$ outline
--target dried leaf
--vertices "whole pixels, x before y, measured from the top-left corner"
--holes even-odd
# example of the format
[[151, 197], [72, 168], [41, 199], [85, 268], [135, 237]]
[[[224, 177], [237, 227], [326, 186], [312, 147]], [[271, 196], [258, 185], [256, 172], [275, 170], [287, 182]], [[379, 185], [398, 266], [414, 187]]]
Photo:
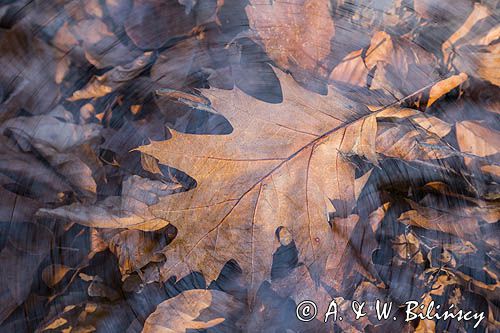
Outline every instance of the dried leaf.
[[362, 50], [354, 51], [347, 55], [335, 68], [330, 76], [330, 80], [346, 82], [357, 86], [368, 86], [372, 89], [381, 89], [398, 99], [402, 98], [433, 82], [438, 76], [435, 69], [437, 64], [434, 56], [421, 47], [404, 38], [394, 36], [382, 31], [378, 31], [374, 34], [366, 51]]
[[156, 255], [167, 245], [167, 237], [161, 233], [148, 233], [137, 230], [127, 230], [119, 233], [111, 238], [109, 245], [110, 250], [115, 254], [118, 259], [122, 276], [138, 270], [150, 262], [155, 261]]
[[56, 329], [64, 325], [68, 322], [66, 319], [62, 318], [58, 318], [44, 328], [44, 330], [51, 330]]
[[475, 3], [472, 11], [465, 21], [462, 26], [458, 29], [444, 42], [442, 46], [442, 50], [444, 57], [445, 62], [447, 62], [453, 47], [457, 48], [456, 47], [457, 42], [462, 41], [471, 33], [472, 29], [475, 25], [483, 20], [488, 17], [491, 13], [488, 7], [482, 4]]
[[41, 209], [36, 213], [40, 216], [45, 216], [66, 219], [84, 225], [91, 227], [104, 228], [126, 228], [147, 231], [161, 229], [170, 223], [164, 219], [159, 218], [151, 214], [148, 207], [157, 204], [160, 197], [173, 193], [180, 186], [176, 184], [154, 181], [136, 176], [131, 176], [123, 184], [122, 193], [122, 197], [109, 197], [102, 201], [90, 206], [86, 206], [79, 203], [75, 203], [71, 205], [53, 209]]
[[83, 89], [74, 92], [72, 96], [67, 100], [71, 101], [75, 101], [83, 99], [97, 98], [102, 97], [116, 90], [129, 81], [133, 79], [140, 74], [149, 63], [152, 57], [152, 52], [147, 52], [137, 58], [132, 62], [126, 65], [115, 67], [101, 76], [94, 77]]
[[[270, 104], [254, 100], [237, 89], [232, 91], [214, 90], [206, 91], [214, 108], [228, 119], [235, 129], [231, 135], [198, 136], [173, 132], [172, 139], [141, 147], [141, 151], [157, 158], [160, 162], [184, 171], [197, 181], [197, 187], [189, 191], [168, 196], [151, 208], [152, 213], [178, 227], [178, 236], [167, 248], [165, 254], [169, 259], [162, 270], [163, 277], [184, 276], [194, 269], [203, 273], [208, 280], [215, 279], [224, 263], [233, 258], [241, 265], [251, 289], [255, 290], [262, 280], [269, 278], [272, 255], [277, 246], [274, 234], [279, 227], [285, 227], [291, 231], [302, 261], [312, 264], [313, 277], [322, 271], [329, 251], [336, 237], [329, 227], [325, 212], [328, 199], [333, 202], [338, 216], [349, 216], [355, 200], [354, 167], [342, 157], [342, 153], [351, 153], [363, 122], [354, 121], [368, 114], [367, 110], [346, 100], [332, 90], [327, 97], [315, 96], [313, 104], [304, 105], [299, 101], [306, 100], [310, 92], [299, 87], [290, 76], [279, 74], [284, 91], [284, 103]], [[193, 229], [191, 222], [202, 219], [204, 223]], [[243, 243], [238, 241], [249, 237], [250, 241]], [[210, 190], [215, 188], [219, 189], [215, 195]], [[330, 176], [325, 184], [325, 173]], [[245, 105], [244, 110], [237, 105]]]
[[70, 28], [75, 38], [81, 45], [87, 61], [98, 68], [104, 68], [110, 66], [118, 66], [125, 65], [131, 62], [140, 55], [139, 51], [123, 44], [117, 36], [111, 31], [103, 20], [96, 18], [82, 20]]
[[0, 74], [0, 85], [9, 95], [6, 100], [0, 100], [0, 120], [4, 120], [10, 117], [21, 108], [28, 110], [33, 114], [40, 114], [49, 111], [55, 104], [59, 97], [59, 89], [55, 82], [55, 73], [58, 54], [39, 39], [35, 37], [19, 28], [10, 30], [1, 33], [0, 49], [2, 70]]
[[[144, 325], [143, 333], [164, 332], [183, 332], [187, 330], [198, 330], [211, 328], [219, 324], [224, 323], [231, 314], [240, 311], [244, 305], [228, 294], [215, 290], [189, 290], [183, 292], [177, 296], [166, 301], [160, 304], [155, 311], [149, 316]], [[232, 330], [237, 330], [237, 326], [231, 325]]]
[[464, 73], [460, 73], [460, 74], [452, 76], [437, 83], [430, 89], [429, 96], [427, 104], [427, 107], [429, 107], [437, 100], [458, 86], [466, 81], [469, 77]]
[[[6, 121], [0, 128], [1, 132], [9, 131], [15, 135], [18, 140], [25, 140], [34, 146], [42, 152], [46, 149], [53, 149], [59, 152], [65, 152], [77, 147], [88, 141], [95, 139], [100, 135], [100, 127], [96, 124], [90, 124], [80, 125], [64, 121], [60, 119], [57, 114], [55, 115], [48, 114], [39, 116], [27, 117], [19, 117]], [[25, 142], [17, 142], [22, 145]]]
[[335, 33], [335, 27], [330, 12], [330, 1], [320, 0], [269, 1], [251, 0], [246, 8], [251, 28], [257, 33], [258, 37], [269, 57], [275, 61], [277, 65], [284, 69], [289, 70], [297, 80], [306, 84], [318, 84], [314, 81], [322, 81], [328, 76], [332, 68], [329, 62], [331, 51], [331, 41]]
[[485, 126], [483, 123], [476, 121], [463, 121], [456, 124], [456, 130], [457, 140], [461, 151], [465, 153], [470, 153], [482, 157], [492, 155], [498, 153], [498, 148], [500, 144], [500, 132]]

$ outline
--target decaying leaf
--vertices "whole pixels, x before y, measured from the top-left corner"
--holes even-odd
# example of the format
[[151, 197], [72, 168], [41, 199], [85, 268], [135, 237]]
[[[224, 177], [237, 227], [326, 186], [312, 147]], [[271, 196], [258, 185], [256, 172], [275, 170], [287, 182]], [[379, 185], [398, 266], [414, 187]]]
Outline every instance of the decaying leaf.
[[125, 28], [127, 33], [137, 46], [143, 49], [153, 49], [158, 48], [165, 44], [170, 39], [187, 34], [194, 26], [194, 13], [189, 10], [176, 0], [161, 1], [157, 0], [134, 0], [132, 9], [125, 23]]
[[[276, 105], [254, 101], [237, 89], [232, 91], [212, 90], [206, 92], [214, 108], [231, 122], [235, 130], [231, 135], [206, 137], [173, 132], [173, 138], [164, 142], [158, 142], [139, 148], [142, 152], [155, 157], [161, 162], [182, 170], [197, 180], [196, 189], [166, 197], [152, 207], [153, 214], [175, 225], [179, 231], [178, 236], [166, 250], [165, 255], [170, 259], [162, 269], [162, 275], [166, 278], [172, 275], [182, 276], [196, 268], [209, 280], [215, 279], [224, 263], [233, 257], [240, 264], [252, 289], [269, 277], [272, 254], [277, 246], [274, 235], [279, 226], [289, 229], [300, 253], [300, 259], [312, 266], [313, 276], [321, 272], [334, 239], [325, 216], [326, 200], [332, 200], [339, 215], [349, 215], [354, 203], [354, 168], [341, 155], [352, 150], [356, 139], [354, 135], [363, 122], [354, 122], [370, 113], [365, 109], [344, 99], [332, 90], [328, 96], [316, 98], [315, 105], [300, 108], [301, 102], [310, 93], [298, 86], [289, 75], [279, 74], [284, 90], [284, 103]], [[203, 219], [204, 223], [193, 229], [191, 223]], [[330, 175], [328, 183], [321, 179], [326, 173]], [[213, 187], [218, 189], [215, 195], [208, 194]], [[244, 244], [236, 240], [249, 238]], [[245, 110], [236, 105], [246, 105]], [[240, 245], [235, 248], [233, 241]]]
[[367, 86], [371, 89], [383, 89], [398, 100], [438, 80], [436, 69], [436, 60], [434, 56], [421, 47], [403, 38], [394, 36], [381, 31], [374, 34], [366, 51], [362, 50], [354, 51], [347, 55], [331, 73], [330, 80], [335, 81], [347, 82], [354, 85]]
[[138, 176], [133, 176], [123, 183], [122, 193], [122, 197], [109, 197], [103, 201], [90, 206], [86, 206], [79, 203], [54, 209], [42, 209], [38, 211], [38, 216], [45, 216], [56, 217], [70, 220], [90, 227], [105, 228], [127, 228], [147, 231], [160, 229], [166, 226], [169, 222], [163, 218], [159, 218], [148, 212], [149, 208], [157, 203], [160, 197], [174, 192], [179, 186], [176, 184], [168, 184], [158, 181], [154, 181], [142, 178]]
[[457, 140], [460, 148], [462, 152], [469, 153], [482, 157], [492, 155], [498, 153], [498, 149], [500, 142], [500, 133], [497, 131], [488, 127], [481, 123], [476, 121], [464, 121], [456, 124]]
[[86, 99], [103, 97], [117, 89], [124, 84], [138, 76], [143, 69], [147, 66], [152, 56], [152, 52], [147, 52], [137, 58], [132, 62], [126, 65], [116, 67], [101, 76], [97, 77], [81, 90], [76, 91], [68, 100], [71, 101], [76, 101], [82, 99]]
[[[476, 332], [473, 321], [420, 318], [405, 322], [404, 302], [417, 299], [427, 309], [432, 304], [485, 315], [476, 331], [498, 332], [499, 277], [500, 165], [499, 25], [497, 1], [451, 0], [376, 1], [284, 0], [9, 0], [0, 2], [0, 266], [0, 332], [14, 332], [290, 332]], [[307, 323], [297, 319], [296, 306], [306, 299], [317, 303], [316, 318]], [[394, 304], [388, 321], [377, 318], [377, 299]], [[353, 301], [365, 302], [366, 316], [356, 319], [351, 307]], [[337, 303], [341, 321], [325, 315], [332, 299]]]
[[460, 74], [452, 76], [437, 83], [430, 89], [428, 102], [427, 103], [427, 107], [431, 106], [435, 101], [455, 88], [467, 80], [468, 76], [464, 73], [460, 73]]
[[0, 119], [3, 121], [17, 112], [18, 108], [25, 108], [34, 114], [41, 114], [50, 110], [55, 104], [59, 97], [59, 91], [58, 87], [55, 83], [55, 62], [58, 57], [58, 53], [33, 36], [29, 33], [20, 29], [14, 29], [1, 33], [0, 49], [2, 54], [2, 70], [0, 74], [0, 84], [5, 95], [2, 98], [0, 106]]
[[[228, 294], [217, 290], [188, 290], [171, 299], [168, 300], [159, 305], [155, 312], [149, 316], [144, 325], [143, 333], [164, 332], [183, 332], [187, 330], [193, 330], [208, 329], [225, 322], [231, 313], [236, 314], [243, 308], [243, 304]], [[237, 326], [231, 325], [232, 329], [237, 330]]]
[[410, 201], [410, 204], [414, 210], [411, 210], [404, 213], [399, 217], [399, 221], [406, 224], [430, 230], [436, 230], [442, 232], [453, 234], [463, 239], [474, 239], [480, 234], [478, 220], [473, 217], [465, 217], [460, 214], [451, 214], [447, 212], [441, 212], [432, 208], [424, 207]]
[[259, 40], [270, 57], [282, 68], [291, 71], [297, 80], [306, 84], [317, 84], [326, 78], [330, 71], [332, 65], [329, 61], [329, 56], [332, 51], [330, 45], [335, 33], [335, 27], [331, 14], [329, 1], [322, 0], [316, 1], [307, 0], [289, 1], [269, 1], [252, 0], [246, 8], [251, 28], [257, 33]]

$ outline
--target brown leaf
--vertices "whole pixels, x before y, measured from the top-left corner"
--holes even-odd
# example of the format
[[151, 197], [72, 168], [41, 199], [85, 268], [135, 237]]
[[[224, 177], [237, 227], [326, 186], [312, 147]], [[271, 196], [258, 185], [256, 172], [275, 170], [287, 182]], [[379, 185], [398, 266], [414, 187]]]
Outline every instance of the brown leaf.
[[398, 220], [402, 223], [430, 230], [436, 230], [438, 231], [452, 234], [463, 239], [473, 239], [480, 235], [479, 225], [477, 219], [473, 217], [465, 217], [461, 214], [458, 214], [451, 211], [446, 212], [422, 206], [410, 201], [413, 210], [402, 213]]
[[[302, 265], [296, 268], [284, 278], [278, 279], [272, 281], [271, 288], [280, 296], [285, 298], [289, 297], [294, 300], [296, 305], [305, 300], [314, 300], [319, 309], [327, 309], [331, 301], [331, 297], [325, 289], [321, 285], [317, 285], [310, 275], [310, 274], [306, 267]], [[318, 313], [318, 319], [324, 320], [324, 313]]]
[[[65, 177], [67, 182], [72, 185], [79, 195], [91, 201], [95, 200], [97, 186], [92, 174], [98, 171], [99, 165], [92, 150], [86, 149], [84, 145], [97, 139], [100, 135], [101, 128], [96, 124], [86, 124], [78, 125], [71, 122], [73, 117], [70, 113], [61, 108], [57, 108], [47, 115], [28, 117], [17, 117], [6, 122], [0, 127], [0, 131], [13, 134], [18, 144], [28, 151], [33, 151], [40, 155], [61, 175]], [[89, 161], [90, 166], [83, 161]], [[87, 157], [93, 155], [94, 159]], [[62, 121], [65, 116], [67, 121]]]
[[471, 76], [488, 81], [498, 86], [500, 85], [500, 79], [497, 68], [500, 62], [500, 50], [498, 45], [498, 41], [500, 36], [500, 26], [498, 26], [498, 21], [493, 12], [486, 4], [482, 4], [476, 3], [473, 10], [460, 28], [455, 31], [443, 44], [442, 47], [445, 63], [449, 63], [459, 70], [466, 73]]
[[[380, 122], [378, 125], [378, 131], [376, 143], [376, 149], [377, 153], [387, 156], [410, 161], [417, 160], [426, 160], [446, 158], [455, 154], [450, 148], [443, 144], [439, 137], [434, 136], [409, 123], [395, 123], [391, 122]], [[429, 124], [428, 120], [427, 122], [419, 121], [425, 126]]]
[[460, 70], [468, 73], [471, 75], [490, 82], [500, 87], [500, 75], [498, 69], [500, 65], [500, 45], [497, 39], [495, 44], [488, 45], [480, 48], [464, 47], [459, 50], [457, 56], [452, 63]]
[[77, 101], [83, 99], [97, 98], [102, 97], [116, 90], [126, 83], [133, 79], [140, 74], [149, 63], [152, 57], [152, 52], [146, 52], [134, 60], [130, 63], [122, 66], [117, 66], [100, 76], [95, 77], [82, 89], [74, 92], [72, 96], [67, 101]]
[[151, 69], [151, 78], [153, 82], [156, 82], [159, 87], [164, 88], [179, 89], [183, 87], [188, 83], [188, 75], [194, 66], [198, 65], [202, 67], [210, 67], [211, 60], [202, 45], [202, 41], [193, 37], [177, 43], [172, 47], [160, 53], [155, 63]]
[[[18, 147], [15, 147], [12, 142], [2, 135], [0, 138], [0, 153], [2, 157], [0, 160], [0, 171], [5, 177], [2, 181], [3, 188], [8, 188], [8, 183], [26, 191], [26, 196], [35, 198], [41, 202], [62, 203], [66, 192], [71, 192], [71, 188], [56, 172], [29, 153], [19, 151]], [[39, 186], [31, 186], [34, 184], [39, 184]], [[17, 209], [12, 210], [13, 214]]]
[[126, 228], [147, 231], [161, 229], [170, 223], [164, 219], [156, 217], [149, 212], [149, 207], [158, 203], [159, 197], [172, 193], [179, 188], [178, 184], [160, 182], [151, 180], [137, 176], [132, 176], [123, 182], [121, 197], [114, 196], [108, 197], [104, 200], [93, 205], [85, 205], [78, 203], [53, 209], [41, 209], [36, 213], [40, 216], [54, 217], [69, 220], [86, 226], [100, 228]]
[[[230, 315], [243, 309], [243, 304], [228, 294], [221, 291], [213, 290], [187, 290], [175, 297], [167, 300], [160, 304], [155, 311], [147, 319], [144, 325], [143, 333], [164, 332], [183, 332], [189, 330], [199, 330], [211, 328], [226, 321]], [[236, 332], [237, 328], [232, 324], [231, 328]]]
[[370, 81], [370, 89], [383, 89], [396, 98], [400, 99], [420, 89], [433, 82], [438, 76], [436, 70], [437, 64], [436, 57], [410, 40], [379, 31], [374, 34], [366, 51], [362, 50], [354, 51], [349, 54], [335, 67], [330, 76], [330, 80], [346, 82], [354, 85], [367, 86]]
[[[101, 127], [96, 124], [87, 124], [81, 125], [62, 120], [59, 113], [54, 113], [39, 116], [27, 117], [18, 117], [1, 124], [0, 131], [4, 133], [7, 131], [14, 134], [20, 145], [26, 146], [26, 142], [30, 143], [42, 152], [48, 149], [52, 149], [58, 152], [66, 152], [98, 137], [100, 134]], [[65, 115], [67, 111], [62, 110]]]
[[95, 276], [92, 281], [88, 287], [87, 292], [88, 290], [88, 295], [94, 297], [103, 297], [108, 299], [111, 301], [115, 301], [120, 298], [120, 294], [115, 290], [104, 283], [104, 282], [99, 276]]
[[[275, 237], [275, 231], [282, 226], [290, 230], [299, 250], [299, 260], [312, 265], [313, 276], [321, 272], [336, 236], [329, 227], [326, 215], [327, 204], [333, 201], [337, 216], [349, 216], [355, 202], [354, 167], [341, 156], [352, 151], [363, 123], [354, 121], [369, 114], [366, 109], [347, 100], [332, 90], [328, 96], [319, 96], [299, 87], [290, 76], [278, 73], [284, 90], [284, 103], [271, 104], [256, 100], [238, 90], [228, 91], [213, 89], [205, 92], [210, 98], [213, 108], [226, 117], [234, 128], [233, 134], [201, 136], [172, 132], [172, 139], [141, 147], [140, 151], [153, 156], [163, 163], [184, 171], [197, 180], [197, 188], [166, 197], [150, 209], [153, 214], [174, 224], [178, 229], [178, 236], [167, 248], [165, 254], [169, 259], [161, 272], [165, 279], [173, 275], [184, 276], [194, 269], [203, 273], [208, 280], [214, 280], [226, 261], [234, 259], [242, 266], [249, 288], [254, 292], [261, 281], [270, 277], [272, 254], [279, 245]], [[203, 221], [192, 228], [193, 221]]]
[[429, 93], [429, 99], [428, 97], [427, 107], [429, 107], [437, 100], [458, 86], [466, 81], [469, 77], [464, 73], [460, 73], [460, 74], [452, 76], [439, 82], [432, 86]]
[[275, 61], [277, 65], [284, 69], [291, 71], [295, 79], [306, 84], [312, 83], [326, 79], [332, 69], [331, 58], [331, 41], [335, 33], [335, 27], [330, 12], [330, 1], [324, 0], [264, 1], [260, 0], [251, 0], [246, 8], [251, 28], [256, 32], [265, 50], [271, 59]]
[[414, 8], [417, 13], [421, 16], [427, 19], [440, 23], [448, 21], [455, 20], [468, 16], [469, 12], [472, 11], [473, 5], [473, 1], [469, 0], [445, 0], [437, 2], [432, 0], [414, 0]]
[[167, 239], [164, 234], [160, 232], [156, 233], [148, 233], [138, 230], [125, 230], [112, 237], [109, 243], [110, 250], [117, 256], [121, 273], [124, 276], [138, 270], [150, 262], [155, 261], [156, 258], [161, 249], [165, 247]]
[[54, 320], [43, 329], [46, 330], [51, 330], [59, 328], [59, 327], [64, 325], [68, 322], [66, 319], [62, 318], [57, 318]]
[[[445, 62], [447, 63], [454, 48], [456, 49], [459, 46], [465, 44], [473, 38], [476, 37], [473, 28], [479, 23], [484, 23], [489, 25], [490, 23], [484, 20], [491, 15], [490, 9], [485, 5], [479, 3], [475, 3], [473, 10], [461, 26], [444, 42], [442, 46], [442, 50], [444, 57]], [[491, 37], [486, 40], [481, 40], [480, 44], [485, 45], [492, 41], [492, 37], [496, 39], [498, 36], [494, 37], [494, 33]], [[479, 29], [480, 32], [483, 29]]]
[[458, 144], [462, 152], [473, 154], [480, 157], [484, 157], [498, 153], [498, 149], [500, 146], [500, 132], [497, 131], [486, 126], [482, 123], [477, 121], [463, 121], [456, 124], [456, 132]]
[[350, 53], [342, 59], [342, 61], [335, 67], [330, 75], [330, 80], [333, 81], [347, 82], [351, 84], [363, 87], [367, 86], [368, 82], [368, 77], [370, 70], [366, 65], [362, 55], [364, 50], [357, 50]]

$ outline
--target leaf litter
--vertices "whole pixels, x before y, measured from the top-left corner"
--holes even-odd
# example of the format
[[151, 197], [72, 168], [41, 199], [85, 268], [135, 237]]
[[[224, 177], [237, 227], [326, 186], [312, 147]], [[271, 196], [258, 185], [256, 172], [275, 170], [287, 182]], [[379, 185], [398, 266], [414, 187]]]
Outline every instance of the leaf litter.
[[[472, 323], [431, 319], [379, 321], [373, 315], [376, 298], [401, 304], [409, 300], [486, 313], [477, 331], [498, 331], [499, 215], [499, 33], [496, 1], [387, 1], [127, 0], [42, 2], [25, 0], [0, 3], [0, 136], [2, 157], [0, 164], [0, 239], [1, 285], [0, 330], [16, 332], [377, 332], [381, 331], [428, 332], [470, 332]], [[294, 307], [305, 299], [313, 299], [324, 312], [309, 324], [298, 320]], [[344, 321], [324, 324], [324, 313], [334, 298], [346, 316]], [[348, 314], [351, 300], [365, 299], [371, 315], [357, 320]]]

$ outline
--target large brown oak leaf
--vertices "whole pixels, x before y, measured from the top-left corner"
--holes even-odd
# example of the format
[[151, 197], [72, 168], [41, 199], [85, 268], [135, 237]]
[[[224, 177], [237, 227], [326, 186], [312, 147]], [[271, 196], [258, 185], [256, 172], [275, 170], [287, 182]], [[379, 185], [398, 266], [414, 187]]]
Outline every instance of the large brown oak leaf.
[[179, 234], [165, 250], [167, 260], [161, 271], [164, 280], [174, 275], [179, 278], [193, 271], [200, 271], [208, 281], [216, 279], [223, 265], [231, 259], [235, 259], [241, 267], [251, 292], [255, 291], [263, 280], [270, 278], [273, 254], [280, 244], [276, 236], [284, 227], [290, 233], [299, 251], [299, 260], [307, 265], [313, 277], [321, 276], [329, 255], [342, 256], [346, 240], [341, 240], [333, 233], [328, 220], [328, 213], [334, 210], [337, 216], [347, 217], [355, 204], [357, 190], [354, 167], [344, 156], [352, 152], [366, 150], [366, 137], [369, 127], [376, 131], [376, 120], [364, 106], [354, 103], [332, 89], [324, 96], [313, 93], [299, 86], [292, 77], [277, 71], [283, 90], [283, 103], [271, 104], [257, 100], [237, 89], [231, 91], [214, 89], [204, 91], [214, 109], [227, 118], [235, 130], [229, 135], [201, 135], [172, 132], [172, 139], [143, 146], [138, 150], [157, 158], [160, 162], [184, 171], [198, 182], [194, 189], [161, 198], [158, 203], [149, 207], [150, 213], [175, 225]]

